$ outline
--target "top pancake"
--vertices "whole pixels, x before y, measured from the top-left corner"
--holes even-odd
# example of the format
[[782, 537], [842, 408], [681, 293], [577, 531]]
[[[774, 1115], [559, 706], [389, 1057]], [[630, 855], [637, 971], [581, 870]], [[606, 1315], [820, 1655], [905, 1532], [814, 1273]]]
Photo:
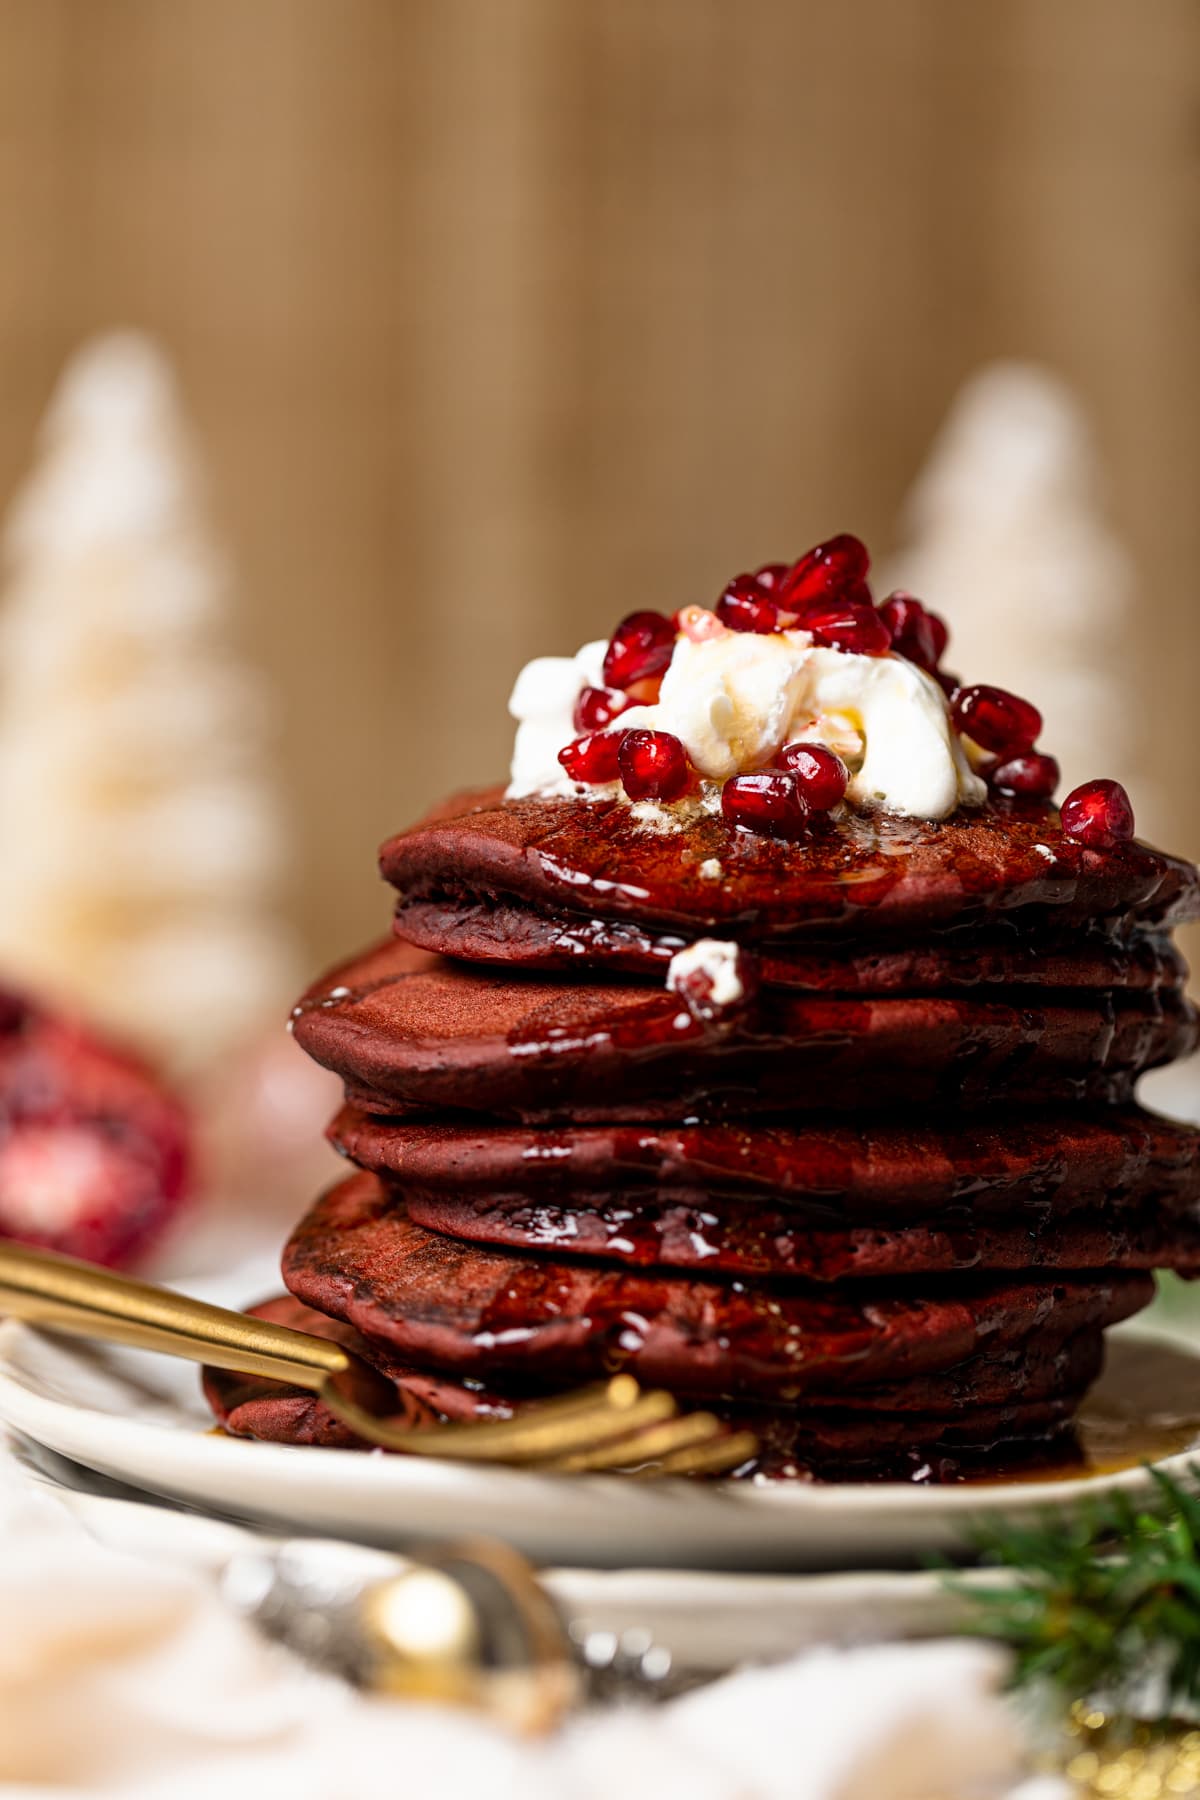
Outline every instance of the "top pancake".
[[[1103, 920], [1114, 932], [1140, 925], [1169, 925], [1200, 916], [1200, 871], [1134, 840], [1097, 850], [1064, 836], [1056, 807], [1036, 802], [994, 803], [938, 822], [848, 811], [815, 822], [803, 840], [790, 844], [736, 829], [717, 816], [704, 816], [675, 831], [646, 825], [623, 802], [535, 798], [507, 801], [495, 790], [450, 802], [431, 818], [390, 840], [381, 850], [381, 872], [400, 892], [399, 927], [404, 933], [406, 910], [441, 906], [449, 921], [474, 909], [500, 907], [563, 921], [612, 921], [677, 932], [685, 939], [710, 931], [748, 942], [906, 937], [955, 926], [981, 926], [1011, 917], [1052, 931]], [[422, 939], [424, 946], [455, 954], [455, 944]], [[578, 940], [578, 959], [587, 959], [587, 937]]]

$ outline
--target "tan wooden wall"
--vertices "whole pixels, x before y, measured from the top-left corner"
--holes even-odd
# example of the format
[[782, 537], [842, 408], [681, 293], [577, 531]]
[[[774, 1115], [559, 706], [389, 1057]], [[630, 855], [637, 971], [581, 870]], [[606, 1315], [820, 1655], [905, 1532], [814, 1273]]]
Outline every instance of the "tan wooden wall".
[[1045, 357], [1076, 383], [1090, 406], [1113, 481], [1114, 512], [1146, 575], [1147, 624], [1130, 635], [1134, 693], [1154, 750], [1177, 765], [1173, 838], [1200, 850], [1197, 335], [1198, 12], [1193, 0], [221, 0], [0, 0], [0, 498], [12, 490], [57, 364], [87, 330], [132, 321], [157, 331], [177, 357], [212, 465], [221, 517], [241, 564], [243, 642], [277, 681], [300, 853], [295, 909], [317, 956], [347, 945], [384, 916], [371, 865], [374, 842], [440, 788], [499, 769], [510, 741], [502, 706], [512, 671], [531, 652], [572, 647], [634, 603], [676, 605], [756, 556], [782, 554], [850, 522], [886, 545], [902, 493], [957, 382], [987, 355]]

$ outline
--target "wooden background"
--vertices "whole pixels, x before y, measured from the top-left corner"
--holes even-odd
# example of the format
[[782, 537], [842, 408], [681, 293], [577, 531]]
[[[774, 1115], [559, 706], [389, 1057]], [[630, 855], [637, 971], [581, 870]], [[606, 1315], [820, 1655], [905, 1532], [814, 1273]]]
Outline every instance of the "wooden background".
[[1089, 406], [1112, 479], [1114, 519], [1139, 560], [1145, 609], [1128, 642], [1131, 694], [1151, 750], [1174, 769], [1173, 847], [1200, 849], [1197, 366], [1200, 11], [1192, 0], [768, 0], [0, 0], [0, 499], [13, 489], [58, 364], [84, 333], [115, 323], [150, 327], [176, 356], [211, 464], [219, 517], [241, 566], [241, 640], [276, 683], [298, 848], [295, 909], [315, 957], [350, 947], [387, 913], [373, 876], [374, 844], [437, 791], [503, 767], [511, 734], [503, 709], [511, 674], [532, 652], [570, 649], [630, 607], [708, 597], [730, 571], [851, 524], [883, 547], [893, 539], [897, 506], [957, 383], [984, 358], [1008, 352], [1044, 358], [1075, 383]]

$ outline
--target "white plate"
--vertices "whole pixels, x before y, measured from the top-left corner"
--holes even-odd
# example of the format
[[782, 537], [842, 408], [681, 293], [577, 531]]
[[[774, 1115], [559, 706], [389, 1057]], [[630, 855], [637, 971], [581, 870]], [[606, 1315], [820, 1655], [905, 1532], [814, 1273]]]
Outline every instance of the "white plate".
[[[1140, 1468], [1064, 1481], [930, 1487], [895, 1484], [808, 1485], [633, 1480], [604, 1476], [559, 1476], [333, 1450], [301, 1449], [214, 1436], [193, 1368], [161, 1357], [97, 1348], [45, 1335], [11, 1321], [0, 1328], [0, 1419], [44, 1446], [101, 1473], [218, 1515], [288, 1532], [308, 1532], [387, 1547], [471, 1531], [491, 1532], [516, 1545], [538, 1562], [608, 1568], [645, 1564], [672, 1568], [789, 1570], [905, 1565], [932, 1551], [953, 1552], [968, 1543], [971, 1522], [990, 1512], [1022, 1518], [1109, 1487], [1148, 1492], [1150, 1480]], [[1091, 1404], [1093, 1413], [1129, 1402], [1129, 1371], [1148, 1355], [1156, 1359], [1152, 1383], [1139, 1381], [1141, 1408], [1149, 1385], [1157, 1412], [1195, 1413], [1200, 1355], [1189, 1347], [1134, 1332], [1115, 1335], [1108, 1373]], [[1188, 1453], [1164, 1459], [1164, 1466], [1187, 1465]]]
[[[962, 1628], [972, 1609], [937, 1573], [873, 1571], [798, 1574], [726, 1573], [684, 1570], [543, 1568], [542, 1580], [567, 1617], [584, 1631], [621, 1635], [636, 1629], [670, 1651], [676, 1666], [713, 1675], [747, 1661], [777, 1661], [811, 1646], [946, 1635]], [[222, 1521], [202, 1517], [97, 1474], [23, 1438], [16, 1452], [31, 1477], [54, 1492], [94, 1538], [116, 1550], [214, 1575], [237, 1553], [273, 1542]], [[393, 1573], [404, 1561], [391, 1554], [327, 1540], [305, 1539], [302, 1553], [317, 1574], [363, 1581]], [[976, 1572], [967, 1571], [956, 1585], [969, 1584]], [[994, 1587], [999, 1573], [988, 1570], [985, 1580]], [[291, 1538], [288, 1553], [295, 1558], [298, 1539]]]

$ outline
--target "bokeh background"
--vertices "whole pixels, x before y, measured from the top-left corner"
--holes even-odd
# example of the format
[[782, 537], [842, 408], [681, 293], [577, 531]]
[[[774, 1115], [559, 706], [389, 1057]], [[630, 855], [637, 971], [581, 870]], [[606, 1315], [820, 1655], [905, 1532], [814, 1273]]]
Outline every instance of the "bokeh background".
[[[376, 931], [387, 911], [372, 868], [375, 843], [443, 789], [502, 771], [511, 740], [503, 702], [520, 662], [603, 633], [629, 607], [708, 601], [733, 571], [851, 527], [883, 554], [905, 541], [904, 500], [960, 384], [994, 357], [1033, 358], [1070, 384], [1094, 432], [1111, 527], [1133, 558], [1130, 605], [1100, 636], [1122, 766], [1149, 772], [1138, 822], [1179, 849], [1200, 850], [1197, 371], [1200, 13], [1192, 0], [1013, 0], [991, 6], [924, 0], [338, 0], [0, 0], [0, 497], [14, 493], [63, 359], [93, 331], [127, 324], [150, 330], [175, 362], [210, 479], [212, 513], [237, 569], [233, 635], [273, 690], [293, 859], [284, 903], [314, 964]], [[1039, 615], [1014, 598], [1036, 699]], [[1003, 593], [988, 598], [999, 640], [1014, 633]]]

